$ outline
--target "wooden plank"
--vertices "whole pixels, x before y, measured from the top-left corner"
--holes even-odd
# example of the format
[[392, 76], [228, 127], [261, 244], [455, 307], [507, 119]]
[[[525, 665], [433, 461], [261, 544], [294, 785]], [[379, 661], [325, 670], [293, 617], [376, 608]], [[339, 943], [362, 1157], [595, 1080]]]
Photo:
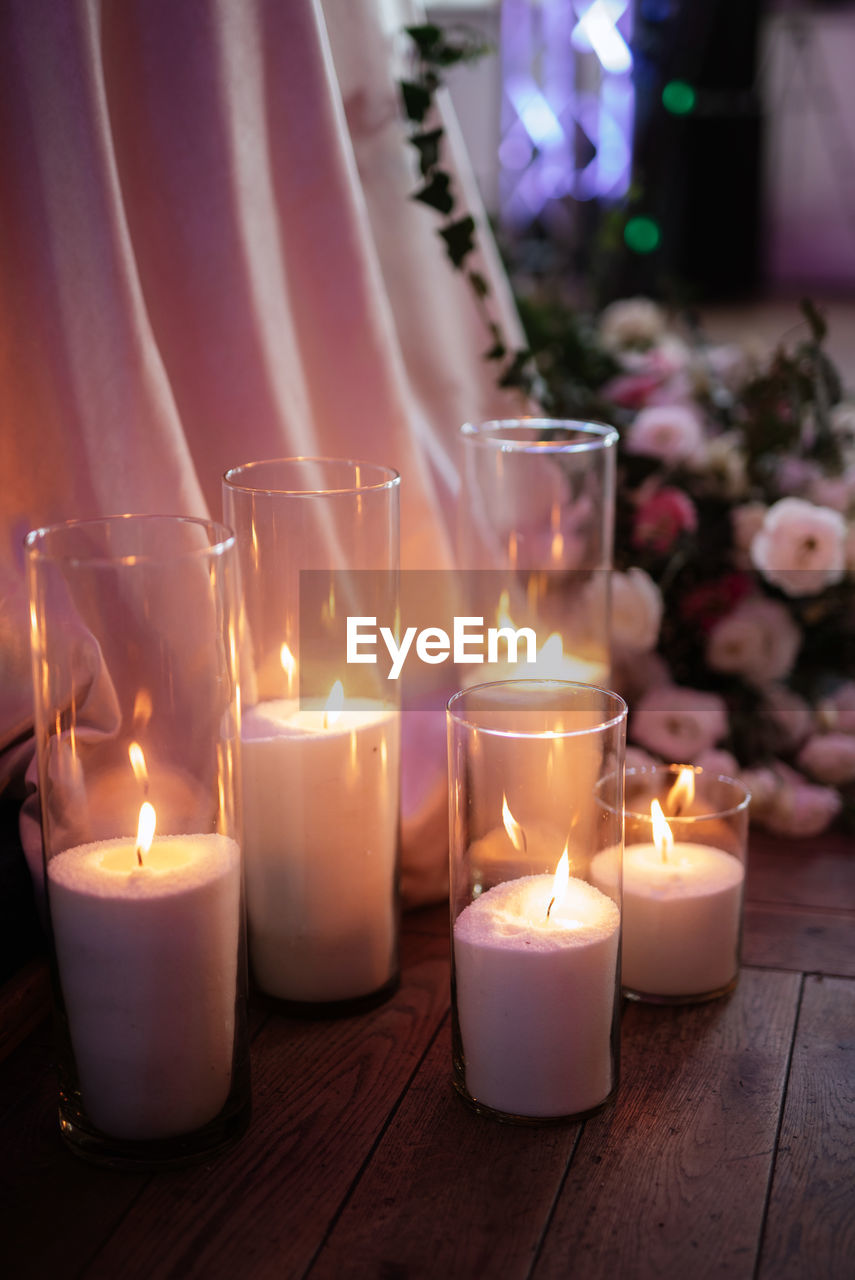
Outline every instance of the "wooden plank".
[[537, 1280], [563, 1280], [572, 1274], [595, 1280], [626, 1276], [704, 1279], [709, 1277], [750, 1278], [754, 1269], [801, 981], [795, 974], [744, 972], [733, 995], [709, 1004], [668, 1008], [642, 1005], [628, 1006], [623, 1019], [623, 1077], [615, 1110], [587, 1121], [533, 1274]]
[[803, 1280], [804, 1276], [821, 1275], [824, 1280], [850, 1280], [855, 1258], [855, 982], [831, 978], [807, 978], [798, 1023], [762, 1253], [761, 1280]]
[[449, 1006], [449, 970], [446, 939], [428, 934], [405, 937], [403, 981], [399, 990], [386, 1004], [362, 1016], [336, 1020], [297, 1020], [272, 1014], [253, 1044], [253, 1122], [243, 1143], [208, 1168], [156, 1175], [85, 1274], [92, 1277], [107, 1277], [204, 1276], [205, 1280], [251, 1274], [254, 1279], [300, 1275], [305, 1271], [409, 1081]]
[[142, 1175], [119, 1174], [83, 1163], [67, 1150], [60, 1137], [57, 1116], [57, 1076], [46, 1060], [47, 1051], [42, 1047], [41, 1065], [18, 1104], [8, 1112], [0, 1126], [0, 1263], [4, 1274], [18, 1280], [43, 1280], [47, 1276], [65, 1277], [78, 1274], [104, 1238], [123, 1216], [147, 1179]]
[[855, 910], [855, 837], [837, 830], [813, 839], [791, 840], [777, 838], [766, 833], [752, 831], [749, 848], [746, 896], [748, 902], [787, 904], [809, 907]]
[[0, 989], [0, 1062], [6, 1059], [9, 1055], [47, 1016], [50, 1010], [50, 981], [47, 961], [42, 957], [26, 965]]
[[339, 1280], [343, 1277], [405, 1276], [410, 1280], [443, 1276], [512, 1279], [528, 1275], [550, 1210], [579, 1131], [579, 1125], [534, 1128], [506, 1125], [478, 1115], [452, 1090], [450, 1030], [446, 1022], [310, 1274], [311, 1280]]
[[809, 910], [796, 907], [747, 903], [745, 908], [742, 956], [743, 964], [779, 969], [819, 973], [855, 978], [855, 912]]

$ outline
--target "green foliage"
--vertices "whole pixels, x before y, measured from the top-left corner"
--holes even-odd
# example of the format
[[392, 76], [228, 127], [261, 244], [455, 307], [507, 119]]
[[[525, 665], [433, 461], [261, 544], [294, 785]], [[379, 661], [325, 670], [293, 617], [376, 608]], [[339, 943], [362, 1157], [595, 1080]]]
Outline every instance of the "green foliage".
[[412, 126], [408, 140], [417, 152], [423, 185], [412, 193], [412, 198], [431, 208], [445, 219], [438, 230], [453, 269], [463, 272], [492, 341], [483, 358], [498, 365], [496, 379], [498, 386], [518, 390], [529, 399], [543, 389], [529, 350], [513, 351], [494, 315], [490, 286], [483, 273], [471, 267], [470, 260], [476, 249], [476, 223], [472, 215], [460, 209], [451, 173], [443, 167], [444, 129], [424, 127], [435, 106], [435, 93], [443, 84], [442, 72], [453, 65], [475, 61], [491, 50], [477, 34], [464, 27], [444, 29], [431, 23], [404, 28], [413, 46], [411, 75], [399, 83], [404, 114]]

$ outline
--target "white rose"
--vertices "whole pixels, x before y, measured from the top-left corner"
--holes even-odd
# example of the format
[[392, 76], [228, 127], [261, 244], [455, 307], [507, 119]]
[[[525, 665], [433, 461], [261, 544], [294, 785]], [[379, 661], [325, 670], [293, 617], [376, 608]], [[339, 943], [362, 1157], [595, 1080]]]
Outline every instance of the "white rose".
[[805, 744], [799, 753], [797, 763], [802, 769], [818, 782], [834, 786], [844, 785], [855, 780], [855, 736], [838, 732], [814, 735]]
[[704, 444], [704, 434], [700, 417], [691, 406], [679, 404], [657, 404], [646, 407], [638, 413], [630, 426], [625, 438], [625, 444], [628, 452], [655, 457], [671, 465], [686, 461], [699, 453]]
[[651, 577], [642, 569], [633, 566], [626, 573], [613, 572], [611, 582], [611, 636], [616, 647], [626, 652], [645, 653], [655, 648], [658, 639], [662, 616], [663, 604], [660, 590]]
[[757, 685], [784, 677], [791, 671], [801, 644], [801, 634], [785, 606], [778, 601], [762, 598], [755, 598], [743, 602], [714, 625], [708, 638], [706, 652], [707, 663], [714, 670], [740, 675]]
[[750, 551], [752, 562], [765, 578], [791, 596], [802, 596], [816, 593], [840, 580], [844, 575], [846, 563], [846, 523], [840, 513], [797, 498], [788, 497], [778, 501], [769, 508], [760, 529], [752, 541]]
[[703, 752], [716, 745], [728, 732], [727, 709], [723, 699], [712, 693], [671, 685], [656, 688], [645, 694], [633, 711], [630, 726], [633, 741], [671, 761], [692, 762]]
[[798, 837], [817, 835], [823, 832], [841, 811], [842, 801], [837, 791], [829, 787], [814, 785], [802, 780], [795, 781], [781, 778], [771, 803], [762, 814], [763, 825], [773, 833], [785, 836]]
[[766, 767], [742, 770], [739, 777], [743, 784], [749, 791], [751, 795], [750, 811], [752, 818], [762, 818], [771, 807], [773, 803], [779, 787], [779, 778], [773, 769]]
[[598, 327], [600, 340], [607, 349], [614, 352], [626, 347], [638, 346], [643, 347], [653, 345], [666, 331], [666, 315], [659, 306], [650, 299], [638, 297], [613, 302], [601, 312]]

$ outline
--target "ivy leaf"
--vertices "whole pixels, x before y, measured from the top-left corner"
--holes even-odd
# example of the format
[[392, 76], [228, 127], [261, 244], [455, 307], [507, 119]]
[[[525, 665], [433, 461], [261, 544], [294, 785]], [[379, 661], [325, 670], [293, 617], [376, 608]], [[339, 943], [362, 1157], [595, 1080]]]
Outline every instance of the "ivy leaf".
[[427, 132], [416, 133], [410, 136], [409, 140], [419, 153], [420, 172], [423, 177], [427, 177], [429, 171], [437, 165], [439, 161], [440, 148], [439, 144], [445, 132], [441, 127]]
[[474, 219], [470, 214], [438, 231], [446, 244], [448, 254], [454, 266], [459, 269], [465, 259], [474, 247], [474, 238], [475, 224]]
[[421, 124], [431, 105], [432, 98], [430, 92], [420, 83], [408, 81], [399, 82], [406, 118]]
[[422, 58], [428, 59], [436, 52], [436, 46], [442, 43], [442, 30], [434, 24], [422, 24], [404, 27], [406, 32], [414, 42]]
[[526, 366], [531, 358], [531, 352], [524, 349], [515, 352], [511, 362], [499, 380], [499, 386], [503, 388], [520, 388], [528, 391], [529, 385], [529, 378], [526, 370]]
[[823, 341], [827, 334], [827, 323], [811, 299], [804, 298], [800, 304], [800, 308], [810, 327], [814, 341], [819, 344]]
[[486, 298], [490, 293], [488, 282], [480, 272], [470, 271], [468, 277], [471, 286], [477, 298], [482, 299]]
[[454, 200], [450, 190], [450, 175], [441, 171], [435, 173], [430, 182], [413, 194], [414, 198], [446, 215], [450, 214], [454, 206]]
[[507, 350], [501, 328], [496, 322], [490, 322], [488, 327], [493, 341], [493, 346], [482, 356], [486, 360], [502, 360], [507, 353]]

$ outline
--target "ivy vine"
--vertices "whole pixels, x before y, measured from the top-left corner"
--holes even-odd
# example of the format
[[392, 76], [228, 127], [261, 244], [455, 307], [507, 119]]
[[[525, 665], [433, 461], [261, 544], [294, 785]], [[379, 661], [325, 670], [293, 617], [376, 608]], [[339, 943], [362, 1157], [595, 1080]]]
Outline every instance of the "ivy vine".
[[497, 365], [497, 383], [501, 388], [518, 390], [529, 397], [544, 399], [544, 387], [529, 348], [513, 349], [495, 316], [490, 286], [483, 273], [471, 267], [471, 256], [476, 250], [476, 223], [472, 214], [459, 208], [452, 175], [443, 165], [443, 144], [445, 132], [441, 126], [429, 127], [434, 112], [436, 91], [443, 85], [443, 72], [453, 65], [475, 62], [492, 50], [476, 32], [461, 26], [445, 29], [433, 24], [423, 24], [404, 28], [412, 43], [412, 64], [409, 78], [399, 82], [404, 112], [409, 125], [408, 143], [417, 151], [421, 184], [411, 197], [431, 208], [444, 219], [437, 232], [444, 242], [447, 256], [455, 270], [464, 273], [489, 336], [490, 344], [483, 358]]

